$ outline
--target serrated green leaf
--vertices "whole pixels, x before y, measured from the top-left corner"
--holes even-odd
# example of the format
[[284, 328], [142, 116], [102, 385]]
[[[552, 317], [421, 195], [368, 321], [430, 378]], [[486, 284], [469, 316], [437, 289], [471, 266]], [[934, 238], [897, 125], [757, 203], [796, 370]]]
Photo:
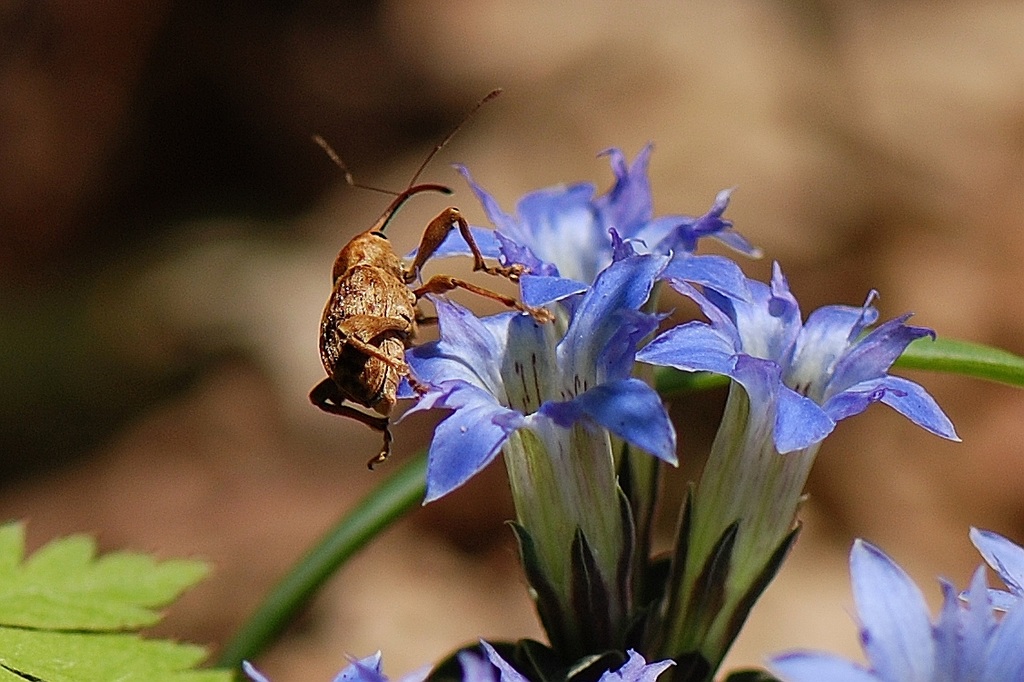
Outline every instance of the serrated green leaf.
[[196, 561], [157, 561], [145, 555], [120, 551], [97, 558], [94, 540], [84, 536], [72, 536], [51, 542], [26, 559], [24, 555], [24, 525], [11, 522], [0, 526], [0, 682], [23, 682], [30, 679], [51, 682], [229, 682], [234, 678], [228, 670], [194, 670], [207, 654], [202, 647], [146, 638], [125, 631], [154, 623], [160, 616], [152, 609], [166, 605], [205, 575], [206, 565]]
[[115, 552], [97, 559], [95, 541], [85, 536], [73, 536], [55, 540], [24, 561], [24, 530], [20, 524], [8, 524], [0, 528], [0, 625], [47, 630], [110, 631], [133, 629], [151, 625], [159, 620], [159, 614], [153, 610], [171, 602], [183, 591], [200, 580], [207, 572], [206, 565], [199, 561], [177, 560], [158, 562], [146, 555], [127, 552]]
[[230, 682], [232, 674], [225, 670], [196, 670], [192, 668], [206, 656], [202, 647], [165, 641], [144, 639], [134, 634], [111, 634], [52, 632], [0, 627], [0, 670], [17, 672], [22, 676], [0, 677], [0, 681], [34, 679], [57, 682]]

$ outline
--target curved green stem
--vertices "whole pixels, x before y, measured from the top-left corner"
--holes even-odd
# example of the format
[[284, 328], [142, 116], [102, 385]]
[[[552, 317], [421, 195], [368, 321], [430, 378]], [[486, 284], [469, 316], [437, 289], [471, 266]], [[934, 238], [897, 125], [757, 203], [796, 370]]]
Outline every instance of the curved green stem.
[[237, 670], [243, 660], [253, 658], [265, 648], [331, 575], [347, 560], [383, 530], [422, 502], [425, 492], [426, 454], [420, 453], [396, 471], [340, 520], [275, 587], [224, 650], [217, 661], [218, 666]]

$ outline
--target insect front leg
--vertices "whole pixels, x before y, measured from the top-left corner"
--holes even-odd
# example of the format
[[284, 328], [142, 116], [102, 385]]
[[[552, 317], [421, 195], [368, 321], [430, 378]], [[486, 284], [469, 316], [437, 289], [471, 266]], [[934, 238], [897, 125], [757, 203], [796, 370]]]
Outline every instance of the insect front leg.
[[554, 315], [546, 309], [527, 305], [512, 297], [501, 294], [449, 275], [438, 275], [433, 277], [422, 286], [412, 291], [419, 298], [426, 294], [438, 294], [445, 293], [457, 288], [465, 290], [501, 303], [506, 306], [529, 314], [537, 321], [543, 323], [554, 321]]
[[392, 435], [390, 429], [390, 420], [386, 417], [377, 417], [369, 415], [344, 403], [344, 398], [340, 393], [337, 386], [331, 378], [325, 378], [312, 389], [309, 395], [310, 401], [318, 408], [329, 413], [353, 419], [367, 426], [376, 431], [382, 431], [383, 439], [382, 447], [378, 454], [367, 462], [367, 466], [372, 470], [376, 464], [384, 462], [390, 454]]
[[458, 208], [449, 207], [433, 219], [428, 225], [423, 234], [414, 261], [404, 273], [406, 283], [413, 282], [428, 259], [435, 253], [452, 229], [457, 228], [470, 249], [474, 259], [473, 270], [504, 277], [514, 282], [528, 270], [522, 264], [514, 264], [510, 266], [488, 266], [480, 249], [472, 235], [470, 228]]

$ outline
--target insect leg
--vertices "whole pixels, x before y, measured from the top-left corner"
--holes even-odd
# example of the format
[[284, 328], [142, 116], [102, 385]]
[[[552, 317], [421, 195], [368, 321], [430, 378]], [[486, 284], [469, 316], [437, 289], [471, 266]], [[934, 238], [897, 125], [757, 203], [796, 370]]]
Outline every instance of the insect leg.
[[440, 294], [459, 288], [498, 302], [506, 306], [529, 314], [540, 323], [551, 322], [554, 318], [551, 312], [543, 308], [529, 306], [511, 297], [501, 294], [449, 275], [438, 275], [433, 277], [422, 286], [412, 291], [419, 298], [426, 294]]
[[344, 399], [340, 396], [336, 385], [332, 379], [326, 377], [312, 389], [309, 395], [311, 402], [323, 411], [355, 420], [383, 434], [383, 443], [380, 452], [373, 458], [368, 461], [367, 466], [372, 470], [374, 465], [384, 462], [390, 453], [392, 438], [389, 419], [385, 417], [377, 417], [369, 415], [344, 403]]
[[505, 277], [512, 281], [518, 281], [520, 275], [528, 271], [521, 263], [508, 266], [488, 266], [480, 249], [472, 235], [470, 228], [458, 208], [449, 207], [433, 219], [428, 225], [423, 234], [414, 261], [404, 273], [406, 283], [411, 283], [418, 277], [421, 269], [428, 259], [435, 253], [452, 229], [457, 228], [473, 254], [474, 262], [473, 270], [485, 272], [492, 275]]

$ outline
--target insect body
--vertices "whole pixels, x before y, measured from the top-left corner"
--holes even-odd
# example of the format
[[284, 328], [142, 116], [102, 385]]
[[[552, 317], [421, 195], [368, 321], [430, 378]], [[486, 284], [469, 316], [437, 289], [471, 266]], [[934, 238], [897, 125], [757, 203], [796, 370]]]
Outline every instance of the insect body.
[[[444, 210], [427, 225], [412, 265], [404, 267], [384, 234], [384, 229], [401, 206], [412, 196], [427, 191], [451, 194], [451, 189], [439, 184], [413, 184], [429, 159], [446, 143], [447, 139], [435, 148], [420, 167], [407, 189], [397, 195], [383, 214], [371, 228], [359, 234], [340, 250], [332, 271], [333, 286], [321, 320], [319, 340], [320, 357], [328, 376], [311, 390], [310, 401], [324, 411], [354, 419], [383, 433], [383, 447], [368, 463], [370, 468], [386, 459], [390, 450], [391, 437], [389, 416], [393, 409], [400, 380], [404, 376], [415, 391], [425, 390], [411, 375], [403, 354], [415, 335], [418, 318], [416, 307], [418, 299], [428, 293], [438, 294], [459, 288], [496, 300], [507, 306], [529, 313], [543, 323], [553, 318], [547, 310], [526, 306], [515, 299], [448, 275], [437, 275], [415, 289], [408, 287], [418, 279], [422, 267], [453, 229], [458, 229], [473, 253], [475, 269], [516, 281], [526, 270], [521, 266], [488, 266], [459, 210], [453, 206]], [[338, 164], [344, 166], [322, 140], [318, 140]], [[377, 414], [369, 414], [352, 405], [371, 409]], [[497, 94], [492, 92], [481, 104]], [[351, 177], [346, 170], [346, 178], [352, 185]]]

